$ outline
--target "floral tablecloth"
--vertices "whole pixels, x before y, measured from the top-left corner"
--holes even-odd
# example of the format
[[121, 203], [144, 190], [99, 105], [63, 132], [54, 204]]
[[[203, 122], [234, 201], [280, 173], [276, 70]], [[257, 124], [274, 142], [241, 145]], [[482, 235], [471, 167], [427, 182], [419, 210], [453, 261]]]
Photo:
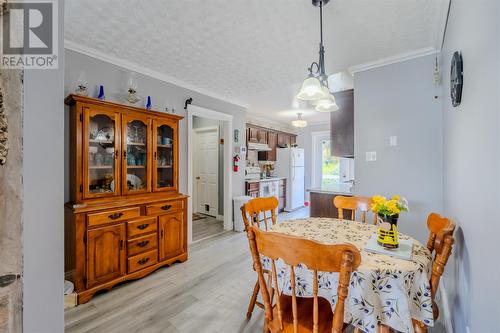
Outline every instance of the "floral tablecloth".
[[[413, 239], [413, 255], [410, 261], [373, 253], [363, 250], [365, 244], [376, 231], [377, 227], [371, 224], [328, 218], [309, 218], [283, 222], [272, 227], [271, 231], [302, 237], [328, 244], [350, 243], [358, 247], [361, 252], [361, 263], [357, 270], [351, 274], [348, 297], [345, 304], [344, 322], [354, 325], [366, 332], [376, 332], [378, 322], [389, 326], [401, 332], [413, 332], [412, 318], [419, 320], [429, 326], [433, 326], [432, 306], [430, 286], [429, 281], [432, 263], [430, 252], [417, 241]], [[337, 299], [338, 273], [318, 272], [319, 280], [319, 286], [318, 295], [328, 300], [334, 309]], [[303, 264], [296, 268], [296, 291], [298, 296], [305, 297], [312, 297], [312, 273]], [[286, 295], [291, 293], [289, 266], [280, 260], [276, 261], [279, 287]], [[269, 259], [263, 258], [264, 268], [271, 269]], [[412, 239], [410, 237], [400, 234], [400, 239]]]

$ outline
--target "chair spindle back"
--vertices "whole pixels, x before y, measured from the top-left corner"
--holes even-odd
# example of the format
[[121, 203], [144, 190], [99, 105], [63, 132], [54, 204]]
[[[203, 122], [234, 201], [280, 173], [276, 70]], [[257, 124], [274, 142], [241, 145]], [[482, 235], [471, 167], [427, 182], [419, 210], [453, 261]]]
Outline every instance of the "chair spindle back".
[[[275, 261], [280, 257], [290, 268], [290, 278], [293, 325], [293, 332], [297, 333], [299, 329], [297, 306], [297, 297], [295, 268], [300, 264], [306, 265], [313, 275], [313, 299], [312, 328], [313, 332], [318, 332], [319, 323], [318, 302], [318, 271], [327, 272], [339, 272], [338, 300], [333, 315], [332, 332], [342, 332], [344, 325], [344, 307], [349, 285], [351, 272], [357, 269], [361, 260], [360, 252], [356, 247], [350, 244], [328, 245], [319, 243], [311, 240], [273, 232], [264, 232], [255, 226], [251, 226], [247, 233], [254, 263], [254, 267], [257, 272], [263, 301], [264, 300], [266, 321], [271, 332], [279, 332], [283, 329], [282, 306], [279, 295], [283, 292], [279, 290], [276, 266]], [[262, 254], [271, 260], [272, 287], [268, 287], [264, 278], [262, 264], [260, 258]], [[276, 326], [273, 315], [272, 297], [269, 292], [274, 292], [276, 303], [278, 322]]]
[[427, 247], [434, 257], [432, 268], [432, 272], [430, 284], [431, 286], [431, 294], [433, 305], [433, 313], [434, 319], [437, 319], [439, 315], [439, 310], [434, 300], [438, 289], [440, 279], [444, 271], [444, 269], [450, 256], [454, 242], [453, 234], [456, 226], [451, 220], [436, 213], [432, 213], [428, 217], [427, 224], [429, 231], [429, 236], [427, 244]]
[[[338, 209], [338, 213], [339, 219], [344, 219], [344, 210], [349, 210], [351, 213], [351, 220], [355, 221], [356, 210], [361, 211], [362, 215], [361, 221], [366, 223], [366, 216], [367, 212], [371, 209], [372, 199], [367, 197], [358, 197], [354, 196], [350, 197], [344, 196], [335, 196], [333, 200], [334, 206]], [[375, 214], [374, 219], [374, 224], [377, 224], [377, 218]]]
[[[249, 201], [240, 208], [245, 225], [246, 229], [251, 226], [257, 226], [258, 228], [262, 228], [262, 224], [264, 224], [264, 230], [268, 230], [272, 225], [276, 224], [276, 211], [278, 207], [279, 203], [277, 198], [273, 196], [273, 197], [260, 198], [256, 198]], [[273, 223], [270, 225], [267, 223], [269, 222]]]

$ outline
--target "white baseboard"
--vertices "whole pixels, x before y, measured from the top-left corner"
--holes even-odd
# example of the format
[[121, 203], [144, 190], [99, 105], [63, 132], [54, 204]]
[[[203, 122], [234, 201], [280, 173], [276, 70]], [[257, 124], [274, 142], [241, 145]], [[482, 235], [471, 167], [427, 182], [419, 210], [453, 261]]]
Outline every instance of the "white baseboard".
[[443, 280], [441, 280], [441, 284], [439, 288], [442, 306], [441, 317], [442, 315], [443, 319], [445, 325], [446, 333], [454, 333], [452, 324], [451, 319], [451, 315], [448, 297], [446, 290], [445, 284]]

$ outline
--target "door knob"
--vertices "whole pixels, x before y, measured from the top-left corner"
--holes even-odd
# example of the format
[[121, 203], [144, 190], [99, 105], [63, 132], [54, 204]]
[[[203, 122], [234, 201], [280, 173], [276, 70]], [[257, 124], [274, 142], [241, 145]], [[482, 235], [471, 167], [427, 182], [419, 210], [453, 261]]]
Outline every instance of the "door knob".
[[196, 180], [200, 180], [200, 177], [198, 176], [197, 175]]

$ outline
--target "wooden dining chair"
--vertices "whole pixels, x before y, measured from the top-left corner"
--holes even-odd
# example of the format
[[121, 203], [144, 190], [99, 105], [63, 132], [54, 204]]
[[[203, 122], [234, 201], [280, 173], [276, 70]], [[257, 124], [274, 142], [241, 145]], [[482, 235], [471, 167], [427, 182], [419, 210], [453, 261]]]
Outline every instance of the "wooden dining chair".
[[[347, 325], [344, 321], [344, 304], [347, 297], [351, 274], [359, 266], [361, 259], [359, 250], [353, 245], [349, 244], [329, 245], [298, 237], [277, 233], [263, 231], [253, 225], [247, 233], [249, 240], [254, 266], [257, 272], [261, 293], [265, 308], [265, 315], [264, 332], [295, 332], [328, 332], [336, 333], [343, 332]], [[338, 300], [333, 313], [329, 302], [323, 298], [318, 297], [318, 271], [325, 272], [339, 272]], [[300, 264], [304, 264], [311, 271], [313, 278], [313, 298], [301, 298], [296, 296], [296, 285], [295, 268]], [[276, 265], [278, 257], [289, 266], [290, 276], [291, 296], [284, 295], [279, 289]], [[271, 260], [271, 266], [272, 286], [270, 287], [266, 282], [261, 261], [260, 255], [265, 256]], [[272, 304], [272, 297], [274, 293], [275, 305]]]
[[[453, 234], [456, 226], [451, 220], [436, 213], [432, 213], [428, 216], [427, 223], [429, 231], [429, 236], [427, 246], [433, 257], [432, 273], [430, 280], [433, 317], [435, 321], [439, 316], [439, 309], [435, 301], [435, 297], [437, 292], [440, 280], [452, 250], [454, 242]], [[413, 323], [414, 329], [416, 333], [427, 333], [427, 326], [422, 322], [414, 320]]]
[[[279, 203], [277, 198], [273, 196], [274, 197], [260, 198], [256, 198], [249, 201], [240, 208], [245, 226], [245, 230], [248, 231], [251, 226], [255, 226], [259, 228], [263, 228], [267, 231], [272, 225], [276, 224], [276, 213]], [[255, 284], [248, 308], [247, 313], [247, 319], [251, 318], [255, 305], [256, 305], [264, 310], [264, 305], [256, 300], [259, 292], [260, 287], [258, 281]]]
[[[344, 210], [350, 211], [351, 215], [350, 220], [355, 221], [356, 210], [359, 210], [362, 214], [361, 222], [366, 222], [366, 216], [367, 212], [371, 210], [372, 199], [368, 197], [358, 197], [354, 196], [350, 197], [346, 196], [335, 196], [333, 200], [333, 204], [338, 210], [338, 215], [339, 219], [344, 219]], [[374, 213], [374, 224], [377, 224], [377, 217]]]

